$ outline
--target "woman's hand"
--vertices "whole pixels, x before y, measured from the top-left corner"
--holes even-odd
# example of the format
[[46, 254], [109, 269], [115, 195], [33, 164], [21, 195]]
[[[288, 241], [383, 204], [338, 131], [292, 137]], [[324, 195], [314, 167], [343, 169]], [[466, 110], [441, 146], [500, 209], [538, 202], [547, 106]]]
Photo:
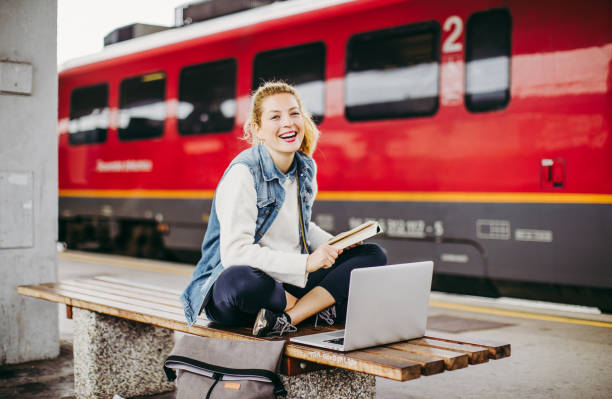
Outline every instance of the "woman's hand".
[[332, 266], [342, 250], [327, 244], [322, 244], [311, 254], [307, 257], [306, 270], [309, 273], [313, 272], [322, 268], [328, 268]]

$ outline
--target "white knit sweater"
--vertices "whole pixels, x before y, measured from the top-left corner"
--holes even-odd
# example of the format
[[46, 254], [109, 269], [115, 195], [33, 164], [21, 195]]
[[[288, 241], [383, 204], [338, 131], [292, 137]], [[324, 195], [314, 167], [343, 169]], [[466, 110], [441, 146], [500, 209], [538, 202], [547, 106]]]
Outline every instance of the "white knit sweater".
[[[292, 178], [287, 177], [282, 185], [285, 191], [285, 200], [276, 218], [268, 230], [257, 244], [253, 244], [257, 217], [256, 194], [253, 177], [246, 165], [236, 164], [226, 174], [216, 191], [216, 211], [220, 226], [220, 246], [221, 262], [224, 267], [236, 265], [247, 265], [263, 271], [278, 281], [304, 287], [307, 281], [306, 265], [307, 255], [300, 253], [300, 234], [298, 218], [297, 182]], [[333, 236], [325, 231], [311, 221], [309, 227], [309, 245], [313, 250]], [[317, 186], [314, 181], [312, 202], [316, 196]]]

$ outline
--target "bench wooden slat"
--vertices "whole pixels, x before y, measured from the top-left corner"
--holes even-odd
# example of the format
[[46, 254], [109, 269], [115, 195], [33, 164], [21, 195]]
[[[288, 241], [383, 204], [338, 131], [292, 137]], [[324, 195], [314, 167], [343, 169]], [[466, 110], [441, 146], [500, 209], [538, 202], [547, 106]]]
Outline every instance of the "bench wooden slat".
[[74, 279], [76, 280], [71, 280], [61, 281], [64, 283], [72, 282], [85, 283], [89, 284], [102, 290], [110, 288], [111, 289], [116, 289], [134, 293], [136, 294], [153, 295], [159, 298], [162, 298], [170, 300], [179, 298], [180, 294], [172, 294], [162, 291], [151, 289], [137, 287], [98, 280], [92, 279]]
[[96, 276], [92, 278], [95, 280], [110, 282], [114, 283], [133, 287], [146, 289], [160, 291], [164, 292], [171, 295], [179, 296], [183, 293], [181, 291], [159, 286], [136, 282], [129, 280], [122, 279], [109, 276]]
[[343, 353], [296, 344], [288, 344], [285, 352], [288, 356], [326, 365], [339, 367], [355, 371], [362, 372], [399, 381], [404, 381], [420, 377], [421, 364], [407, 360], [385, 357], [360, 351], [355, 351]]
[[72, 293], [84, 295], [79, 298], [87, 300], [88, 296], [92, 301], [96, 301], [99, 299], [106, 299], [127, 305], [132, 304], [142, 307], [144, 309], [151, 309], [152, 311], [161, 310], [166, 312], [175, 313], [182, 315], [183, 311], [178, 302], [173, 306], [168, 304], [163, 304], [127, 296], [108, 293], [100, 291], [94, 291], [82, 286], [72, 284], [60, 283], [54, 283], [47, 288], [62, 290], [67, 294]]
[[162, 327], [166, 327], [165, 320], [178, 321], [185, 323], [183, 314], [178, 312], [168, 312], [97, 297], [68, 290], [39, 285], [34, 287], [28, 286], [22, 286], [18, 287], [18, 293], [56, 302], [117, 317], [125, 318], [130, 320], [152, 324]]
[[[382, 356], [361, 351], [354, 351], [347, 355], [351, 358], [357, 359], [362, 366], [362, 368], [366, 364], [377, 363], [386, 368], [389, 366], [394, 367], [399, 373], [394, 372], [391, 374], [399, 374], [400, 378], [399, 381], [404, 381], [419, 378], [421, 374], [421, 366], [419, 363], [404, 359], [396, 359]], [[376, 373], [378, 368], [370, 370], [373, 371], [369, 373], [381, 377], [394, 379], [388, 372], [384, 372], [382, 368], [380, 369], [381, 373]]]
[[454, 343], [428, 338], [421, 338], [419, 339], [411, 340], [410, 343], [417, 345], [448, 350], [456, 352], [465, 353], [468, 357], [470, 364], [476, 364], [483, 363], [488, 361], [488, 349], [482, 349], [472, 346]]
[[469, 360], [467, 354], [460, 353], [437, 348], [427, 347], [428, 346], [410, 344], [413, 341], [407, 341], [403, 342], [386, 345], [394, 349], [431, 357], [442, 359], [445, 365], [445, 369], [450, 371], [467, 367]]
[[419, 363], [421, 367], [421, 375], [431, 375], [443, 372], [445, 367], [443, 359], [423, 355], [415, 353], [405, 352], [400, 350], [396, 350], [390, 347], [376, 347], [362, 350], [362, 352], [369, 353], [385, 357], [399, 359]]
[[86, 281], [71, 280], [54, 284], [60, 287], [70, 287], [73, 289], [83, 290], [87, 293], [98, 296], [105, 295], [111, 295], [125, 298], [127, 301], [131, 300], [142, 301], [151, 303], [180, 309], [182, 312], [182, 306], [177, 298], [160, 298], [152, 294], [146, 294], [108, 287], [99, 287], [95, 285], [87, 283]]
[[434, 339], [455, 343], [461, 343], [479, 347], [487, 348], [489, 352], [489, 358], [494, 359], [500, 359], [511, 355], [511, 345], [494, 341], [470, 337], [468, 342], [463, 341], [459, 341], [457, 338], [450, 335], [442, 334], [436, 332], [435, 335], [428, 332], [428, 334], [424, 337]]

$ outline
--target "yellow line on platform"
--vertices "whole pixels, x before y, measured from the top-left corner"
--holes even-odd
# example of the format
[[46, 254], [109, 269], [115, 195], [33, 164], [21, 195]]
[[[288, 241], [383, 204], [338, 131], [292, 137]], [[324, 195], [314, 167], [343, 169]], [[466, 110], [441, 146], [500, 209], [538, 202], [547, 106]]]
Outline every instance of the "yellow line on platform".
[[115, 259], [93, 255], [85, 255], [70, 253], [58, 253], [58, 257], [68, 260], [103, 265], [138, 270], [149, 271], [161, 273], [181, 275], [191, 275], [193, 271], [192, 267], [184, 266], [160, 265], [152, 264], [147, 264], [140, 262], [125, 260]]
[[612, 323], [578, 319], [574, 318], [539, 314], [524, 312], [506, 310], [489, 308], [477, 306], [459, 304], [437, 301], [430, 301], [430, 306], [434, 307], [480, 313], [511, 317], [549, 321], [573, 324], [593, 326], [599, 327], [612, 328]]

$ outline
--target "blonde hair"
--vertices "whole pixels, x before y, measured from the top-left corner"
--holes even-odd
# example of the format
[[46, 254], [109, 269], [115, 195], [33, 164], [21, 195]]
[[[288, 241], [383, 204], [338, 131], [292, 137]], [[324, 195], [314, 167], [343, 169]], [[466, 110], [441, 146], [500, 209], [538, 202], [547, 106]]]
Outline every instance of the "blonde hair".
[[264, 99], [273, 95], [286, 93], [293, 95], [298, 104], [299, 110], [304, 121], [304, 137], [299, 151], [311, 157], [316, 147], [320, 133], [316, 125], [312, 120], [312, 116], [304, 107], [301, 99], [296, 89], [292, 86], [282, 81], [269, 81], [262, 84], [253, 94], [251, 100], [251, 104], [248, 116], [244, 124], [242, 139], [250, 141], [253, 146], [257, 141], [253, 130], [254, 126], [261, 128], [262, 104]]

